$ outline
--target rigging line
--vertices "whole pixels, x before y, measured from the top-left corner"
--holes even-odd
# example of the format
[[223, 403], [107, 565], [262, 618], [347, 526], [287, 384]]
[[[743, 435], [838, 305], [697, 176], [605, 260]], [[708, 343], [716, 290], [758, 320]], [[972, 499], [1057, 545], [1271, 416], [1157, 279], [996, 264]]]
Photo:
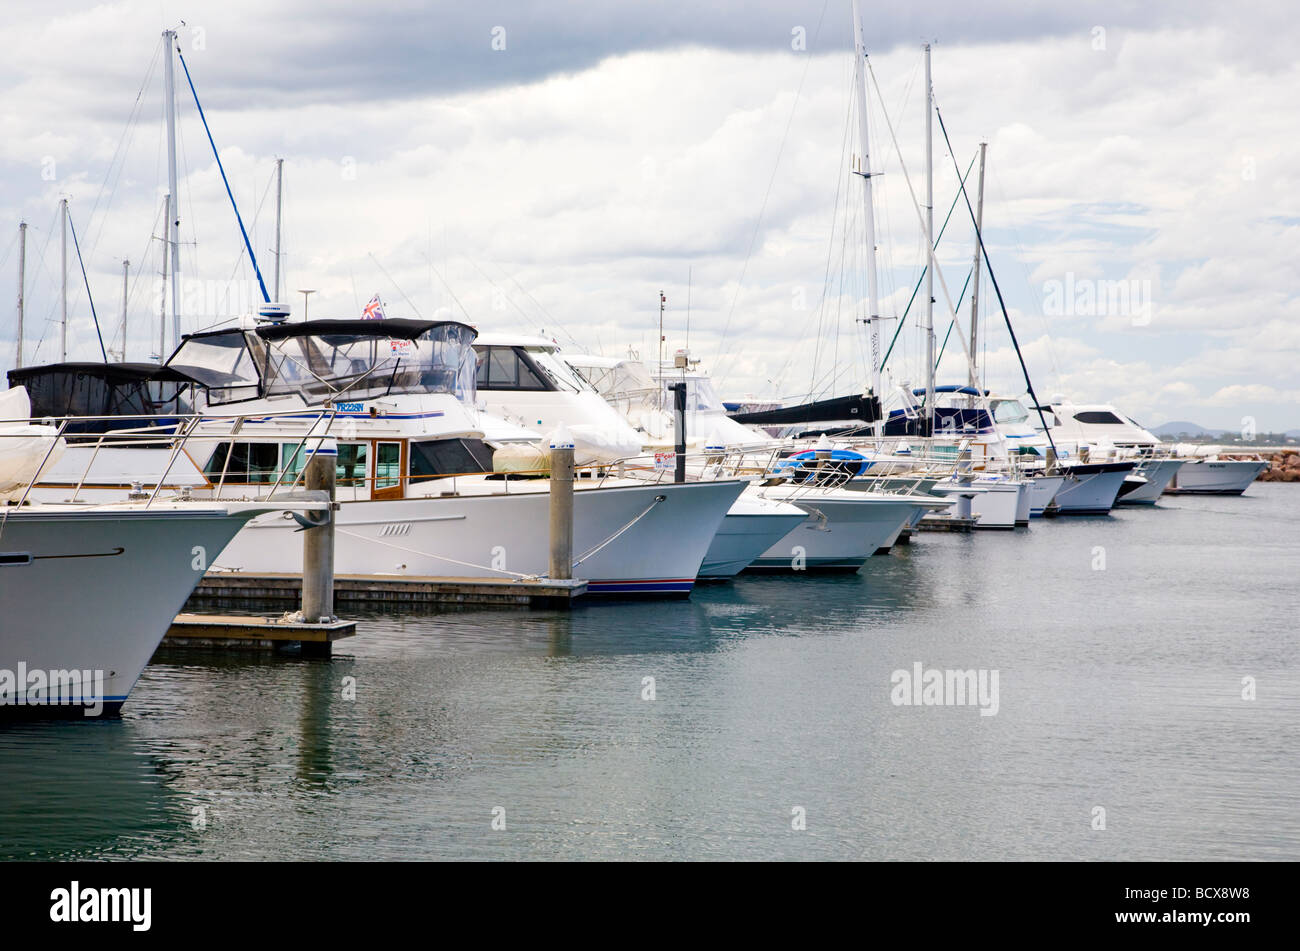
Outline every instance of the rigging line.
[[[845, 176], [847, 139], [852, 117], [853, 99], [850, 95], [847, 102], [841, 148], [841, 162], [839, 172], [836, 177], [836, 188], [832, 208], [832, 219], [828, 237], [826, 261], [817, 316], [819, 329], [829, 289], [829, 274], [836, 244], [836, 226], [839, 221], [840, 197]], [[787, 356], [785, 361], [772, 380], [775, 391], [779, 392], [782, 387], [784, 377], [794, 359], [799, 348], [795, 347]], [[806, 318], [803, 326], [806, 328], [808, 322]]]
[[[947, 343], [953, 329], [956, 324], [956, 320], [950, 320], [950, 324], [936, 358], [935, 365], [936, 373], [940, 364]], [[973, 266], [969, 271], [957, 301], [957, 309], [961, 307], [973, 273]]]
[[[1033, 402], [1054, 455], [1056, 454], [1056, 447], [1039, 401], [1034, 392], [1028, 369], [1019, 345], [998, 283], [975, 214], [963, 183], [960, 189], [972, 222], [976, 226], [975, 232], [981, 254], [986, 265], [989, 279], [997, 297], [1000, 309], [1023, 373], [1028, 393]], [[933, 103], [941, 131], [951, 154], [952, 148], [937, 100]]]
[[[882, 369], [886, 363], [911, 308], [923, 282], [928, 268], [928, 263], [922, 270], [903, 314], [900, 318], [894, 335], [882, 361]], [[962, 194], [959, 190], [955, 195], [953, 201], [935, 240], [935, 250], [937, 248], [955, 208]], [[978, 156], [977, 151], [966, 171], [966, 175], [962, 176], [960, 180], [963, 186]]]
[[[721, 362], [725, 352], [724, 348], [729, 329], [753, 252], [768, 201], [774, 184], [807, 73], [812, 62], [812, 56], [805, 53], [806, 58], [798, 87], [797, 87], [783, 135], [754, 228], [752, 232], [747, 252], [723, 329], [713, 364], [715, 368], [715, 376], [722, 379]], [[829, 0], [824, 0], [823, 6], [812, 38], [816, 43]]]
[[378, 260], [373, 253], [369, 253], [370, 258], [393, 285], [394, 287], [419, 318], [423, 319], [423, 316], [416, 306]]
[[177, 55], [183, 69], [210, 144], [219, 170], [238, 223], [265, 302], [269, 303], [270, 299], [259, 267], [236, 203], [227, 177], [191, 77], [185, 60], [178, 47]]
[[506, 275], [507, 279], [512, 283], [533, 303], [540, 309], [545, 317], [565, 334], [579, 351], [585, 350], [579, 342], [558, 319], [553, 316], [528, 290], [521, 285], [513, 275]]
[[[252, 222], [252, 227], [256, 229], [260, 216], [262, 210], [269, 195], [269, 190], [275, 179], [274, 171], [268, 179], [267, 184], [255, 210]], [[233, 281], [243, 262], [244, 255], [244, 251], [241, 247], [234, 266], [231, 273], [231, 280]]]
[[[143, 94], [150, 84], [159, 59], [159, 53], [165, 42], [160, 38], [154, 45], [154, 53], [134, 101], [106, 174], [87, 218], [87, 222], [94, 222], [100, 201], [107, 190], [109, 196], [104, 215], [99, 218], [99, 226], [90, 242], [88, 254], [94, 257], [106, 223], [113, 196], [126, 166], [126, 157], [139, 122], [143, 104]], [[122, 161], [118, 165], [119, 155]], [[118, 169], [114, 175], [114, 166]]]
[[503, 299], [516, 309], [525, 320], [540, 332], [544, 329], [536, 319], [524, 311], [478, 264], [467, 256], [462, 254], [465, 259], [490, 285], [501, 293]]
[[[472, 322], [473, 319], [444, 277], [434, 264], [431, 258], [427, 254], [423, 254], [430, 269], [439, 279], [459, 308], [460, 308], [466, 319]], [[379, 266], [383, 270], [382, 265]]]
[[86, 289], [88, 300], [95, 326], [97, 337], [105, 364], [109, 363], [96, 312], [84, 263], [80, 250], [74, 223], [71, 214], [68, 214], [68, 221], [73, 239], [74, 245]]
[[[921, 205], [905, 165], [902, 165], [902, 154], [896, 131], [886, 112], [885, 121], [895, 151], [899, 157], [904, 183], [906, 184], [911, 204], [922, 229], [928, 231]], [[937, 258], [933, 248], [929, 246], [930, 242], [926, 239], [921, 242], [927, 249], [927, 265], [934, 268], [934, 274], [938, 281], [948, 313], [953, 320], [957, 320], [957, 312], [945, 277], [942, 270], [938, 265]], [[958, 338], [969, 365], [973, 358], [966, 344], [964, 334], [959, 334]], [[866, 61], [868, 73], [879, 95], [879, 85], [874, 73], [873, 65], [868, 57]], [[933, 103], [927, 102], [927, 108]], [[967, 205], [969, 210], [969, 199]], [[954, 156], [954, 166], [956, 161]]]
[[[1063, 379], [1045, 315], [1038, 313], [1039, 321], [1052, 371], [1057, 383], [1058, 389], [1064, 389]], [[1026, 290], [1030, 292], [1030, 298], [1034, 297], [1029, 269], [1025, 261], [1027, 257], [1018, 230], [1012, 222], [1004, 226], [1010, 229], [1017, 251], [1016, 261], [1020, 264]], [[1010, 205], [995, 164], [990, 164], [989, 171], [994, 190], [1004, 206]]]

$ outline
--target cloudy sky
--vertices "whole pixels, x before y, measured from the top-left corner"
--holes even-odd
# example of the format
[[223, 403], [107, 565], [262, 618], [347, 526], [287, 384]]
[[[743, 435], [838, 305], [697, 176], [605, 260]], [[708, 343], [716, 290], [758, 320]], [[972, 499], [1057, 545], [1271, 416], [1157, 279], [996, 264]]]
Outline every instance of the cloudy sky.
[[[727, 397], [790, 398], [851, 393], [865, 386], [862, 183], [848, 171], [855, 158], [850, 1], [669, 3], [224, 2], [31, 3], [7, 6], [0, 69], [0, 294], [0, 367], [14, 365], [19, 220], [28, 221], [26, 363], [59, 359], [59, 199], [67, 196], [107, 345], [121, 347], [122, 259], [129, 259], [126, 358], [144, 361], [158, 350], [161, 202], [167, 190], [160, 30], [175, 27], [267, 284], [274, 270], [274, 159], [284, 158], [283, 296], [302, 314], [302, 289], [312, 289], [310, 316], [353, 316], [378, 292], [389, 314], [463, 319], [485, 330], [544, 332], [570, 348], [654, 356], [662, 288], [668, 350], [687, 345], [701, 359]], [[924, 198], [922, 42], [933, 42], [934, 91], [953, 145], [934, 127], [936, 228], [957, 196], [957, 180], [986, 140], [985, 237], [993, 268], [1039, 395], [1112, 402], [1150, 426], [1174, 418], [1234, 429], [1250, 416], [1259, 430], [1300, 428], [1298, 272], [1300, 137], [1293, 117], [1300, 81], [1286, 4], [1253, 4], [1248, 18], [1226, 4], [1178, 2], [1025, 5], [937, 1], [921, 5], [864, 3], [872, 66], [871, 129], [883, 314], [902, 318], [924, 262], [924, 240], [908, 183]], [[183, 331], [208, 328], [254, 305], [261, 295], [201, 124], [178, 65]], [[990, 388], [1020, 394], [1024, 385], [988, 274], [982, 286], [980, 365]], [[972, 224], [961, 202], [939, 246], [942, 276], [955, 301], [971, 269]], [[86, 295], [69, 240], [69, 360], [100, 357]], [[924, 379], [920, 299], [908, 311], [887, 367], [891, 386]], [[939, 381], [964, 381], [968, 303], [944, 351]], [[942, 342], [952, 318], [938, 284], [934, 326]]]

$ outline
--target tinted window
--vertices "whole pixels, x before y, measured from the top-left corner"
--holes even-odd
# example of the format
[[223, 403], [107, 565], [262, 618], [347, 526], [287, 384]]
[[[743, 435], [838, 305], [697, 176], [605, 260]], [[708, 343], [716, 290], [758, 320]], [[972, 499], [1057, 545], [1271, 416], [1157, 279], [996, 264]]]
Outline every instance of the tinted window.
[[411, 442], [410, 447], [411, 458], [410, 463], [412, 482], [455, 474], [466, 474], [492, 471], [492, 451], [479, 439], [446, 439], [433, 441]]
[[1122, 425], [1123, 421], [1113, 413], [1102, 411], [1084, 411], [1075, 414], [1074, 418], [1081, 423], [1089, 424], [1110, 425]]
[[510, 346], [490, 346], [480, 350], [478, 355], [477, 384], [479, 389], [530, 390], [547, 390], [548, 386], [526, 361]]

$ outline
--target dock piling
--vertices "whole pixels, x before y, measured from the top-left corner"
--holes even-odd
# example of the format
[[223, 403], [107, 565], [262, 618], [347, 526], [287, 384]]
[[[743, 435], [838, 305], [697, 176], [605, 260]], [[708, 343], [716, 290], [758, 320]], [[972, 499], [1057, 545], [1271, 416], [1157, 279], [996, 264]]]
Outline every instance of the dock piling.
[[551, 457], [550, 506], [550, 551], [548, 576], [552, 580], [568, 580], [572, 578], [573, 550], [574, 466], [574, 440], [562, 425], [550, 435], [549, 445]]
[[333, 438], [320, 439], [318, 444], [309, 449], [304, 475], [305, 489], [326, 492], [331, 505], [323, 522], [303, 529], [303, 563], [302, 612], [304, 620], [310, 623], [328, 623], [334, 619], [334, 563], [335, 527], [334, 509], [336, 495], [337, 443]]

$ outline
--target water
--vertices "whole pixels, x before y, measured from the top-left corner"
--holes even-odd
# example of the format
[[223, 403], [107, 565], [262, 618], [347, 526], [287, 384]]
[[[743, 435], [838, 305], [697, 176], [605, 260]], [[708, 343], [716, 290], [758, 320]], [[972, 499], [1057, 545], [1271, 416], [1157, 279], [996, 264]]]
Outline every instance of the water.
[[[1158, 509], [1120, 510], [1110, 518], [1044, 521], [1013, 534], [925, 535], [851, 577], [750, 578], [697, 590], [690, 602], [593, 605], [567, 613], [478, 610], [432, 615], [371, 614], [331, 662], [169, 650], [147, 669], [119, 720], [0, 726], [0, 856], [46, 858], [254, 859], [603, 858], [705, 859], [1300, 859], [1300, 689], [1294, 595], [1300, 572], [1300, 487], [1257, 483], [1244, 498], [1166, 498]], [[890, 674], [920, 661], [927, 667], [998, 670], [999, 713], [981, 717], [975, 707], [894, 706]], [[1257, 699], [1242, 700], [1243, 677], [1255, 678]], [[343, 699], [344, 677], [356, 677], [356, 700]], [[646, 677], [654, 677], [655, 700], [641, 699]], [[1105, 809], [1106, 830], [1092, 829], [1097, 806]], [[801, 808], [807, 829], [792, 828]]]

